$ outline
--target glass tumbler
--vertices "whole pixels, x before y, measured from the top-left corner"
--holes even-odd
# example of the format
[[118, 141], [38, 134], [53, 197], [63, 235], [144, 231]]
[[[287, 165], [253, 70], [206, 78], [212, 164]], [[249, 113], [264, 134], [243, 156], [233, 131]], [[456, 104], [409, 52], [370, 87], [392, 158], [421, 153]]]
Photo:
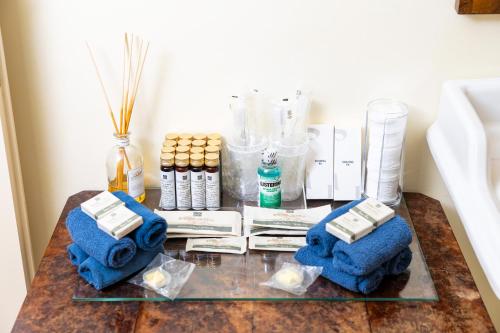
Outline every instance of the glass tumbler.
[[398, 206], [401, 200], [402, 195], [403, 179], [402, 175], [404, 160], [404, 145], [405, 141], [408, 112], [408, 108], [406, 104], [392, 99], [378, 99], [368, 103], [365, 119], [365, 133], [363, 153], [363, 196], [373, 198], [389, 206], [394, 207]]

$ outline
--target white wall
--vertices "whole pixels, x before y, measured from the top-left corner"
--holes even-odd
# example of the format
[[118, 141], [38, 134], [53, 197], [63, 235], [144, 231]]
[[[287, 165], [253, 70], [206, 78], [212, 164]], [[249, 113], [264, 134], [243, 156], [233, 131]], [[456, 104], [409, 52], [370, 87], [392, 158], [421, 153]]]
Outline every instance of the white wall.
[[16, 216], [16, 205], [14, 197], [15, 185], [13, 179], [14, 173], [12, 169], [12, 151], [8, 151], [9, 139], [7, 132], [9, 131], [9, 124], [7, 112], [10, 112], [9, 99], [5, 94], [7, 83], [3, 75], [4, 71], [3, 64], [1, 34], [0, 35], [0, 208], [0, 219], [2, 227], [0, 237], [0, 260], [2, 267], [0, 277], [0, 332], [10, 332], [20, 307], [23, 301], [27, 291], [19, 231], [17, 223], [18, 219]]
[[111, 144], [111, 126], [84, 43], [87, 39], [94, 45], [109, 88], [119, 92], [122, 32], [127, 31], [138, 33], [152, 42], [132, 128], [134, 138], [142, 147], [146, 160], [147, 185], [156, 185], [157, 159], [163, 133], [172, 130], [223, 130], [229, 123], [226, 97], [246, 86], [258, 87], [272, 94], [292, 90], [298, 82], [314, 92], [313, 121], [360, 124], [365, 105], [370, 99], [387, 96], [403, 100], [411, 107], [406, 173], [406, 190], [439, 193], [439, 186], [429, 182], [429, 175], [436, 175], [425, 141], [424, 132], [436, 115], [441, 84], [446, 79], [500, 76], [500, 16], [458, 16], [454, 10], [454, 0], [370, 0], [348, 1], [335, 0], [179, 1], [164, 0], [130, 1], [0, 0], [0, 23], [3, 27], [20, 149], [36, 260], [41, 257], [59, 213], [68, 195], [84, 189], [103, 189], [106, 185], [104, 162], [106, 150]]

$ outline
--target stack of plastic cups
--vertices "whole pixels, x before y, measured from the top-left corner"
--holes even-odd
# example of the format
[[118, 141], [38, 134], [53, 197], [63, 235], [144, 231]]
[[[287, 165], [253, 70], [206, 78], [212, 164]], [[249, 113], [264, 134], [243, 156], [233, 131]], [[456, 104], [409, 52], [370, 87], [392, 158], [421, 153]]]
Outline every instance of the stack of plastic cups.
[[379, 99], [369, 103], [366, 115], [366, 123], [365, 142], [363, 158], [364, 170], [364, 196], [374, 198], [390, 206], [396, 206], [400, 203], [402, 191], [402, 173], [404, 149], [408, 109], [404, 103], [398, 101], [387, 99]]
[[303, 189], [305, 174], [305, 169], [306, 157], [309, 146], [309, 140], [305, 140], [298, 144], [285, 144], [281, 142], [275, 143], [278, 153], [278, 162], [282, 170], [281, 180], [282, 200], [285, 201], [292, 201], [298, 199], [303, 193]]

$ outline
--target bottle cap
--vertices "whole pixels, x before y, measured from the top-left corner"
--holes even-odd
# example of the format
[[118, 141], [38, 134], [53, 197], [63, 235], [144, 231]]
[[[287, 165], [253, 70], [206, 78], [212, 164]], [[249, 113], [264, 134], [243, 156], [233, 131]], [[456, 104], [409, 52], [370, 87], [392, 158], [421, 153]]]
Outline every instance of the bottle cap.
[[179, 139], [190, 140], [193, 138], [192, 134], [188, 133], [182, 133], [180, 134], [179, 135]]
[[194, 134], [193, 137], [194, 140], [205, 140], [207, 139], [207, 135], [200, 133], [196, 133], [198, 134]]
[[176, 166], [185, 167], [189, 166], [189, 155], [185, 153], [182, 153], [175, 155], [175, 164]]
[[215, 167], [219, 165], [219, 155], [215, 153], [209, 153], [205, 155], [205, 165], [211, 167]]
[[218, 146], [220, 147], [222, 142], [220, 141], [222, 140], [214, 139], [210, 139], [212, 140], [208, 140], [207, 145], [210, 146]]
[[180, 136], [176, 133], [167, 133], [165, 136], [165, 140], [172, 140], [177, 141], [179, 137]]
[[177, 147], [176, 148], [176, 153], [188, 153], [190, 149], [190, 147], [188, 146], [179, 146]]
[[177, 146], [177, 141], [173, 140], [170, 140], [168, 139], [163, 142], [163, 146], [171, 146], [173, 147]]
[[162, 167], [163, 166], [170, 166], [174, 165], [174, 163], [175, 155], [171, 153], [165, 153], [160, 155], [160, 159]]
[[178, 146], [186, 146], [190, 147], [192, 143], [192, 141], [187, 139], [182, 139], [177, 142]]
[[176, 150], [176, 147], [168, 146], [163, 146], [161, 150], [162, 155], [163, 154], [166, 153], [170, 153], [175, 154]]
[[204, 154], [204, 148], [200, 147], [192, 147], [189, 152], [192, 154]]
[[198, 167], [199, 167], [203, 166], [204, 162], [204, 155], [200, 154], [192, 154], [190, 157], [190, 162], [191, 166]]
[[218, 133], [211, 133], [207, 135], [208, 140], [221, 140], [221, 135]]
[[193, 140], [195, 141], [191, 141], [193, 142], [191, 143], [193, 147], [205, 147], [206, 143], [206, 141], [204, 140]]
[[214, 153], [219, 154], [220, 148], [219, 146], [207, 146], [204, 149], [206, 154], [207, 153]]
[[263, 151], [261, 160], [263, 165], [270, 167], [276, 166], [277, 164], [277, 151], [273, 148], [268, 147]]

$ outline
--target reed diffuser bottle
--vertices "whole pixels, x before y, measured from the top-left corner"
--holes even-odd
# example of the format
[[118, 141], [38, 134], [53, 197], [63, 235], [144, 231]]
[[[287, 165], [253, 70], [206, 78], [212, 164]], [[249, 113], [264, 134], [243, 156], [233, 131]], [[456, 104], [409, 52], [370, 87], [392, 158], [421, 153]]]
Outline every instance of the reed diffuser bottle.
[[107, 110], [112, 122], [114, 129], [115, 145], [108, 154], [106, 161], [108, 184], [108, 189], [110, 192], [119, 191], [123, 191], [133, 197], [139, 202], [143, 202], [145, 198], [144, 178], [143, 157], [139, 149], [130, 144], [129, 135], [129, 129], [145, 60], [149, 46], [149, 42], [145, 43], [141, 38], [125, 33], [124, 38], [122, 90], [121, 104], [119, 110], [119, 117], [115, 117], [112, 106], [99, 71], [95, 57], [89, 44], [87, 43], [88, 50], [96, 72], [107, 106]]
[[110, 192], [119, 191], [124, 191], [134, 198], [139, 202], [144, 202], [145, 196], [143, 158], [141, 151], [135, 146], [130, 143], [129, 134], [114, 134], [115, 146], [109, 151], [106, 162], [108, 181], [108, 189]]

